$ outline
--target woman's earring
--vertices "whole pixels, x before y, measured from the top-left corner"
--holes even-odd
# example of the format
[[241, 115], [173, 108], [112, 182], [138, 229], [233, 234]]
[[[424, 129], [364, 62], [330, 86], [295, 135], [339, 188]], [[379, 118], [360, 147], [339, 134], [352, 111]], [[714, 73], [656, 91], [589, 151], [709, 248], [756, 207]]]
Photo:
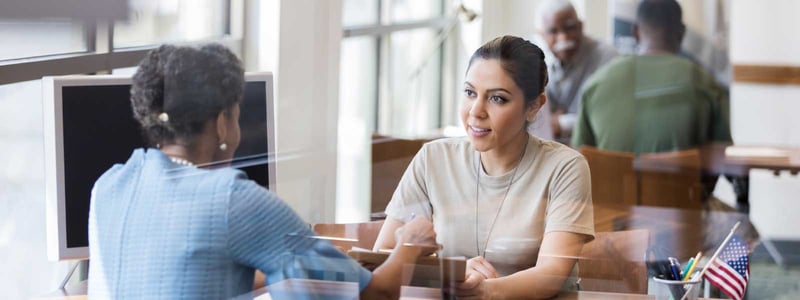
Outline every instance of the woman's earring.
[[227, 144], [223, 142], [223, 143], [220, 144], [219, 147], [220, 150], [223, 151], [227, 150]]

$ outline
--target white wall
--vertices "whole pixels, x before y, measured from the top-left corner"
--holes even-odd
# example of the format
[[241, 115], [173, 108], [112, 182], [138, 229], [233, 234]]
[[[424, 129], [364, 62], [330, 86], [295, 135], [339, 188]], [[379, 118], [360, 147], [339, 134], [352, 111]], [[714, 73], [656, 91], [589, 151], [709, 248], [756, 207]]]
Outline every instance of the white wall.
[[535, 9], [536, 5], [539, 1], [523, 0], [508, 0], [498, 1], [484, 0], [482, 10], [482, 39], [481, 44], [496, 37], [504, 35], [514, 35], [529, 39], [536, 33]]
[[731, 86], [731, 127], [734, 140], [737, 144], [800, 146], [800, 136], [797, 132], [797, 128], [800, 128], [800, 118], [797, 118], [797, 113], [800, 109], [800, 85], [776, 85], [741, 83], [734, 82]]
[[277, 171], [278, 193], [292, 205], [307, 222], [333, 222], [335, 214], [337, 139], [339, 52], [342, 32], [341, 19], [341, 1], [335, 0], [318, 1], [312, 0], [282, 0], [280, 10], [280, 37], [277, 68], [278, 128], [277, 144], [279, 153], [300, 153], [297, 159], [286, 159], [279, 162]]
[[777, 175], [771, 170], [751, 170], [750, 175], [750, 191], [751, 207], [750, 212], [751, 220], [763, 238], [778, 239], [800, 239], [800, 233], [797, 229], [799, 223], [795, 214], [800, 208], [800, 204], [797, 200], [797, 196], [800, 192], [800, 176], [792, 175], [787, 172], [782, 172]]
[[[796, 15], [800, 10], [800, 1], [786, 0], [775, 0], [766, 5], [761, 1], [749, 0], [731, 1], [730, 59], [732, 64], [800, 65], [800, 41], [795, 30], [800, 27], [800, 19]], [[800, 110], [800, 85], [782, 85], [733, 83], [731, 87], [732, 125], [733, 140], [738, 144], [767, 144], [800, 146], [800, 136], [794, 130], [800, 122], [792, 113]]]
[[800, 65], [800, 38], [797, 38], [797, 30], [800, 26], [800, 19], [797, 15], [800, 10], [800, 1], [790, 0], [771, 0], [767, 6], [763, 1], [749, 0], [738, 0], [732, 1], [731, 22], [731, 59], [733, 63]]
[[610, 43], [612, 40], [612, 20], [610, 19], [609, 6], [608, 0], [573, 0], [573, 4], [575, 7], [584, 24], [584, 33], [594, 38]]
[[255, 15], [251, 14], [248, 22], [257, 29], [244, 33], [254, 39], [245, 46], [246, 66], [251, 70], [273, 71], [275, 75], [275, 85], [277, 133], [276, 139], [277, 163], [277, 194], [288, 203], [306, 222], [334, 222], [336, 194], [336, 149], [339, 75], [339, 50], [342, 32], [341, 19], [341, 0], [316, 1], [312, 0], [266, 0], [248, 2], [249, 7], [259, 12]]
[[[800, 65], [800, 41], [795, 30], [800, 27], [800, 19], [796, 16], [800, 9], [800, 2], [791, 0], [772, 0], [767, 6], [763, 1], [747, 0], [731, 0], [731, 15], [730, 50], [731, 64]], [[732, 126], [732, 134], [736, 144], [764, 144], [800, 146], [800, 137], [795, 130], [800, 124], [796, 114], [800, 109], [800, 85], [784, 85], [741, 83], [733, 82], [731, 86]], [[792, 214], [782, 213], [797, 211], [798, 175], [781, 174], [777, 176], [770, 171], [754, 170], [750, 174], [750, 218], [763, 238], [800, 238], [795, 229], [800, 224]]]

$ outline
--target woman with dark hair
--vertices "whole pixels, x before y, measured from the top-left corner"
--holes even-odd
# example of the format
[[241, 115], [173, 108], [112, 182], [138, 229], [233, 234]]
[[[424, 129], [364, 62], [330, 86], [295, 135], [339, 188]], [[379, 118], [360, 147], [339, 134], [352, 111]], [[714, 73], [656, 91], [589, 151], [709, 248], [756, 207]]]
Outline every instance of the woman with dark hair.
[[[309, 238], [315, 234], [287, 205], [274, 194], [246, 178], [243, 172], [229, 168], [210, 168], [208, 163], [231, 160], [239, 142], [239, 103], [243, 93], [244, 76], [240, 61], [228, 50], [221, 45], [209, 45], [198, 48], [163, 46], [150, 52], [142, 62], [133, 78], [131, 102], [135, 117], [152, 146], [147, 149], [136, 149], [126, 163], [113, 166], [97, 180], [92, 192], [89, 226], [90, 258], [89, 295], [94, 298], [168, 298], [213, 299], [234, 297], [252, 291], [255, 268], [265, 273], [268, 284], [292, 277], [303, 277], [308, 270], [334, 271], [341, 280], [358, 282], [360, 295], [365, 298], [398, 298], [403, 265], [414, 261], [422, 250], [417, 247], [399, 247], [373, 275], [325, 241]], [[418, 217], [393, 235], [399, 243], [434, 244], [435, 235], [429, 221]]]
[[540, 139], [527, 133], [526, 128], [546, 102], [544, 90], [548, 80], [542, 49], [518, 37], [504, 36], [495, 39], [480, 47], [471, 57], [465, 79], [461, 118], [469, 137], [436, 140], [423, 146], [407, 169], [386, 210], [387, 218], [376, 243], [377, 248], [390, 247], [396, 243], [391, 234], [411, 214], [432, 219], [437, 235], [437, 241], [444, 246], [442, 256], [469, 256], [466, 281], [455, 286], [456, 296], [482, 298], [549, 298], [557, 293], [570, 275], [583, 244], [593, 238], [594, 232], [589, 169], [585, 159], [577, 152], [559, 143]]

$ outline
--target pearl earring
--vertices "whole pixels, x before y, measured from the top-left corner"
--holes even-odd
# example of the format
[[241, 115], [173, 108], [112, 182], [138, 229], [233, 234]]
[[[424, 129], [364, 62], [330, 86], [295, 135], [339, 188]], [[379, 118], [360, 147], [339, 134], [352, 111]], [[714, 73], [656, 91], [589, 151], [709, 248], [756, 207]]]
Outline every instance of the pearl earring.
[[222, 151], [225, 151], [227, 149], [227, 145], [226, 143], [222, 143], [219, 145], [219, 149]]

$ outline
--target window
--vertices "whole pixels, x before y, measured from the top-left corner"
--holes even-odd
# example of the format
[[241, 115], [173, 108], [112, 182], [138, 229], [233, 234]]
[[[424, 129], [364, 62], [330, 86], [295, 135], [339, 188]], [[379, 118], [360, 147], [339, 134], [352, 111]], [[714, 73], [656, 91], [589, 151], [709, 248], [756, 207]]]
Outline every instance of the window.
[[226, 14], [228, 5], [226, 1], [210, 0], [165, 0], [159, 1], [135, 0], [130, 2], [129, 19], [123, 22], [116, 22], [114, 29], [114, 46], [118, 48], [139, 46], [170, 42], [198, 41], [222, 37], [228, 33], [228, 15]]
[[439, 104], [441, 100], [441, 85], [442, 67], [440, 50], [431, 51], [429, 46], [418, 46], [432, 44], [436, 39], [437, 31], [430, 28], [413, 29], [394, 33], [388, 38], [386, 52], [388, 59], [383, 62], [385, 67], [381, 75], [385, 77], [388, 84], [387, 97], [380, 101], [378, 132], [396, 135], [412, 135], [425, 133], [432, 129], [440, 127]]
[[343, 14], [342, 24], [344, 27], [365, 26], [375, 25], [379, 23], [380, 5], [380, 0], [346, 0], [342, 2], [343, 8], [342, 14]]
[[0, 20], [0, 39], [6, 41], [23, 40], [27, 42], [3, 47], [0, 51], [0, 84], [39, 79], [44, 76], [106, 72], [112, 69], [135, 66], [148, 50], [162, 43], [179, 43], [183, 44], [217, 42], [227, 46], [238, 54], [242, 48], [242, 26], [243, 6], [241, 1], [200, 0], [196, 1], [182, 0], [154, 1], [136, 0], [129, 2], [128, 19], [110, 24], [100, 21], [48, 19]]
[[398, 23], [424, 20], [437, 18], [443, 16], [443, 5], [442, 1], [418, 0], [395, 0], [393, 1], [388, 1], [389, 13], [390, 16], [389, 21], [393, 23]]
[[439, 44], [440, 35], [446, 30], [448, 19], [444, 13], [445, 1], [417, 0], [343, 0], [342, 22], [344, 30], [341, 51], [339, 102], [339, 123], [337, 177], [342, 179], [337, 184], [336, 222], [349, 222], [364, 221], [364, 216], [370, 214], [370, 176], [372, 135], [410, 136], [428, 133], [433, 129], [442, 127], [442, 100], [443, 52]]
[[[368, 39], [373, 41], [373, 55], [367, 57], [355, 55], [357, 50], [346, 47], [342, 48], [342, 69], [353, 70], [372, 70], [364, 65], [377, 65], [376, 74], [357, 74], [364, 78], [378, 77], [376, 81], [369, 83], [376, 92], [372, 100], [376, 104], [369, 104], [375, 108], [374, 123], [370, 126], [373, 132], [389, 135], [410, 135], [417, 134], [442, 126], [439, 105], [441, 101], [442, 51], [437, 42], [437, 37], [447, 24], [447, 19], [443, 12], [444, 1], [412, 0], [344, 0], [343, 5], [344, 46], [352, 39]], [[340, 90], [363, 89], [364, 82], [341, 80]], [[352, 101], [344, 98], [339, 101]]]
[[0, 20], [0, 40], [8, 42], [11, 41], [25, 41], [24, 46], [19, 45], [14, 46], [10, 42], [0, 48], [0, 60], [23, 58], [65, 53], [83, 52], [87, 50], [85, 33], [83, 23], [66, 20]]

